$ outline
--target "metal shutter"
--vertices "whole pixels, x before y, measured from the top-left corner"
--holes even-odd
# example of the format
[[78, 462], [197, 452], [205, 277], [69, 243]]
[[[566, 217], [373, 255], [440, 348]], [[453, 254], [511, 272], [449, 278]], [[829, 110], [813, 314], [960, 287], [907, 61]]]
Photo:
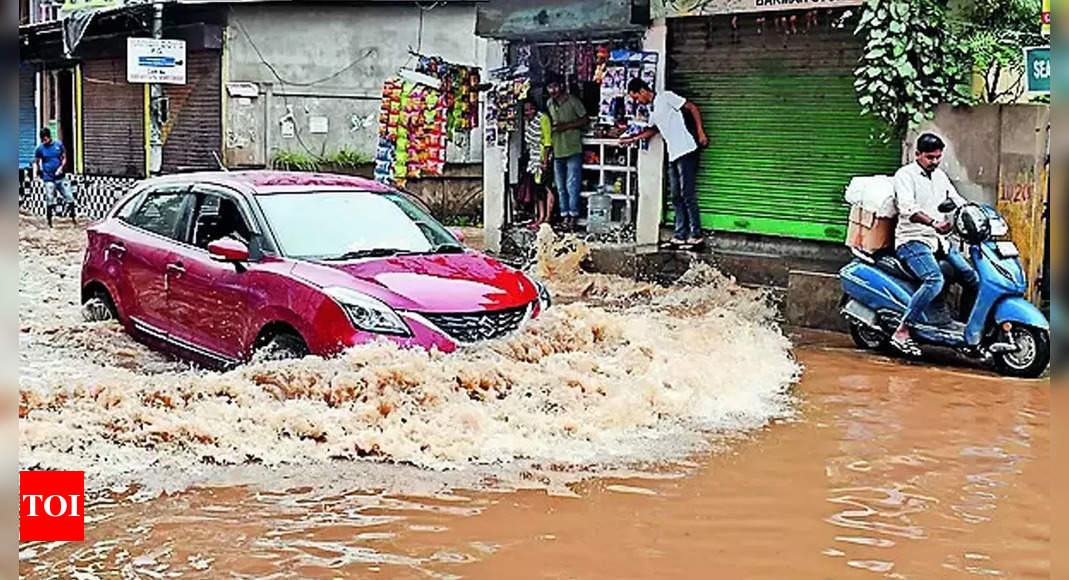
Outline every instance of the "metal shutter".
[[86, 173], [95, 175], [141, 177], [145, 174], [146, 159], [144, 117], [144, 89], [142, 84], [131, 84], [127, 82], [125, 57], [88, 60], [83, 63], [83, 131], [84, 165]]
[[36, 87], [36, 72], [35, 68], [19, 66], [18, 123], [18, 163], [20, 169], [26, 168], [33, 164], [37, 140]]
[[199, 51], [189, 53], [187, 60], [187, 85], [165, 85], [164, 90], [170, 104], [170, 118], [163, 130], [164, 144], [163, 149], [162, 170], [166, 173], [196, 169], [210, 169], [219, 168], [212, 152], [222, 155], [222, 128], [221, 61], [219, 51]]
[[851, 176], [894, 172], [900, 162], [900, 144], [897, 139], [872, 139], [887, 128], [881, 121], [861, 114], [853, 86], [853, 71], [862, 50], [862, 42], [851, 34], [857, 24], [848, 21], [835, 28], [823, 12], [817, 25], [807, 30], [800, 15], [798, 33], [786, 34], [775, 26], [777, 15], [738, 15], [736, 30], [732, 30], [732, 16], [671, 19], [669, 31], [669, 87], [700, 106], [711, 145], [702, 153], [696, 181], [703, 226], [710, 229], [834, 241], [845, 239], [848, 208], [842, 197]]

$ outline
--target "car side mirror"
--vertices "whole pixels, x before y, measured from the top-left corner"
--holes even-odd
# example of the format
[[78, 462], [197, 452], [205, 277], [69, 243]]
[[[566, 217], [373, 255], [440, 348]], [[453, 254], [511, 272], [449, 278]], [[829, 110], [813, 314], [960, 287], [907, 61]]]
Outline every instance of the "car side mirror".
[[210, 255], [213, 260], [224, 262], [244, 262], [249, 260], [250, 253], [247, 245], [240, 241], [229, 238], [223, 238], [209, 243], [208, 250]]
[[465, 236], [463, 232], [460, 228], [449, 228], [449, 232], [461, 243], [464, 243], [465, 240]]
[[941, 203], [937, 208], [941, 213], [948, 213], [953, 211], [957, 209], [957, 205], [953, 199], [948, 198]]

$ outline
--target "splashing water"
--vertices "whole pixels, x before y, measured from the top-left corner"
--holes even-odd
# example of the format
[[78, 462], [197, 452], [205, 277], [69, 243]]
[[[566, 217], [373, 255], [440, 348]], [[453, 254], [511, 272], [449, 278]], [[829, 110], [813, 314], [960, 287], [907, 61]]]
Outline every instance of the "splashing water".
[[20, 225], [20, 365], [20, 463], [23, 468], [84, 469], [90, 482], [101, 485], [127, 481], [153, 471], [192, 470], [211, 465], [318, 466], [358, 459], [400, 463], [437, 470], [528, 462], [551, 462], [581, 466], [606, 465], [683, 456], [708, 439], [708, 433], [740, 433], [791, 413], [789, 388], [801, 372], [790, 352], [791, 345], [775, 324], [775, 310], [762, 293], [742, 288], [709, 266], [695, 266], [676, 287], [663, 287], [579, 270], [588, 249], [573, 238], [556, 239], [547, 228], [539, 233], [536, 272], [566, 304], [551, 309], [515, 335], [450, 354], [400, 349], [388, 343], [367, 344], [330, 359], [311, 357], [298, 361], [254, 362], [222, 374], [194, 369], [151, 352], [129, 339], [116, 323], [84, 323], [78, 316], [78, 271], [85, 235], [75, 228], [48, 231], [25, 219]]

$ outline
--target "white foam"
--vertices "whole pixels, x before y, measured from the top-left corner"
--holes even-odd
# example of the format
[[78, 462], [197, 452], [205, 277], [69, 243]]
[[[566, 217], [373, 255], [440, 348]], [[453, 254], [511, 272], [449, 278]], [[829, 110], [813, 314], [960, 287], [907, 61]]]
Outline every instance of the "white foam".
[[[617, 278], [581, 274], [577, 266], [583, 250], [553, 253], [557, 241], [540, 236], [543, 250], [539, 268], [560, 298], [578, 301], [554, 308], [515, 336], [450, 355], [400, 349], [385, 343], [357, 347], [336, 358], [255, 363], [224, 373], [192, 370], [158, 356], [129, 341], [115, 324], [83, 324], [67, 297], [78, 296], [76, 245], [67, 254], [43, 251], [53, 242], [77, 243], [23, 223], [20, 228], [23, 343], [20, 417], [20, 463], [23, 468], [82, 469], [95, 485], [112, 485], [156, 473], [194, 473], [214, 465], [319, 466], [359, 459], [408, 464], [431, 470], [456, 470], [475, 465], [547, 464], [579, 467], [680, 458], [707, 439], [708, 432], [743, 432], [792, 413], [788, 390], [800, 372], [765, 296], [741, 288], [708, 266], [694, 269], [679, 287], [663, 288]], [[46, 295], [65, 297], [57, 303], [41, 300]]]

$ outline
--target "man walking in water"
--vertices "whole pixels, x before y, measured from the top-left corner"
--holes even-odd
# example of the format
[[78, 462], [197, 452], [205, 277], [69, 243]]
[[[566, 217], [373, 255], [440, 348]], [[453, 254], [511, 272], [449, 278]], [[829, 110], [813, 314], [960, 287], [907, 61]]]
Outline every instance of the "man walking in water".
[[[675, 210], [675, 229], [670, 244], [696, 246], [703, 243], [699, 212], [696, 197], [696, 174], [699, 145], [705, 147], [710, 143], [703, 126], [700, 110], [695, 104], [670, 91], [654, 94], [648, 84], [639, 78], [630, 80], [628, 87], [629, 96], [638, 103], [646, 105], [653, 104], [650, 116], [651, 127], [636, 135], [621, 139], [620, 144], [629, 144], [650, 138], [659, 133], [665, 138], [669, 159], [669, 186]], [[687, 126], [683, 111], [690, 115], [696, 129], [696, 135], [692, 135]]]
[[64, 206], [68, 209], [72, 222], [76, 223], [75, 214], [75, 202], [65, 180], [64, 172], [67, 162], [67, 156], [64, 146], [60, 142], [52, 140], [51, 131], [47, 128], [43, 128], [40, 133], [41, 142], [35, 152], [35, 166], [44, 184], [46, 196], [46, 214], [48, 225], [52, 226], [53, 211], [56, 206]]
[[974, 295], [979, 283], [978, 275], [966, 259], [952, 246], [947, 238], [953, 227], [937, 207], [949, 198], [959, 207], [968, 203], [956, 190], [944, 171], [939, 168], [945, 145], [939, 137], [928, 132], [919, 136], [916, 146], [915, 161], [901, 168], [894, 176], [894, 190], [899, 215], [895, 238], [897, 257], [923, 282], [910, 301], [901, 323], [891, 339], [891, 345], [903, 353], [912, 356], [918, 356], [922, 353], [910, 336], [909, 325], [918, 322], [922, 314], [943, 289], [945, 281], [937, 259], [945, 259], [950, 263], [965, 288], [965, 296]]
[[558, 78], [551, 78], [548, 83], [547, 88], [551, 98], [548, 104], [548, 113], [553, 124], [552, 129], [551, 143], [554, 160], [554, 173], [560, 201], [560, 209], [565, 231], [573, 231], [577, 225], [581, 192], [583, 156], [581, 129], [588, 124], [588, 116], [582, 101], [569, 93]]

